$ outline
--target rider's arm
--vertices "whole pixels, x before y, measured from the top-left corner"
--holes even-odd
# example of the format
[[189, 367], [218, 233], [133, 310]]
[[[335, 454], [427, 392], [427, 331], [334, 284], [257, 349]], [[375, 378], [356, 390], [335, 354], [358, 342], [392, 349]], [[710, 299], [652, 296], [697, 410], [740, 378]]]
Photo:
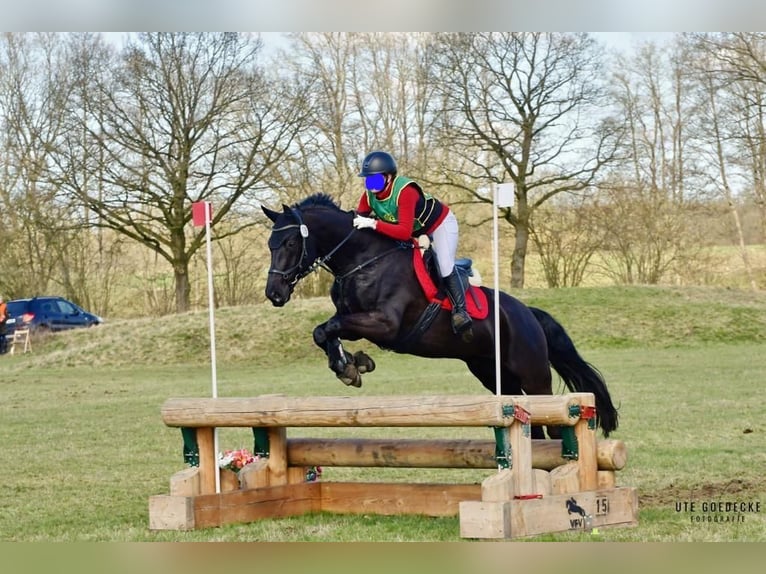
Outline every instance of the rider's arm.
[[376, 226], [376, 231], [397, 240], [406, 241], [410, 239], [414, 230], [415, 212], [416, 206], [419, 196], [417, 191], [413, 186], [408, 185], [401, 190], [398, 203], [398, 223], [390, 223], [379, 220]]

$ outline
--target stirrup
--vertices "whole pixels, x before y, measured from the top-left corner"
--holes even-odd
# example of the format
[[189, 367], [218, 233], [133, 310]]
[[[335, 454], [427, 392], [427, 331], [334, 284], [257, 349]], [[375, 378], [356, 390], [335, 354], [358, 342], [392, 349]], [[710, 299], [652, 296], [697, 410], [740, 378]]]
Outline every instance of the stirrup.
[[469, 330], [472, 326], [472, 320], [466, 311], [458, 311], [451, 314], [451, 322], [452, 328], [454, 333], [459, 335]]

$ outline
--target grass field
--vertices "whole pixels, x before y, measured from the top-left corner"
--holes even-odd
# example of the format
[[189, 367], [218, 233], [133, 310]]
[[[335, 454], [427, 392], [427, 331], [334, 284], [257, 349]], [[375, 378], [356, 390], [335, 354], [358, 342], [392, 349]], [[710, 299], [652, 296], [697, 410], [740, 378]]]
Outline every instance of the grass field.
[[[149, 532], [147, 498], [168, 492], [168, 476], [183, 468], [180, 431], [163, 426], [158, 412], [163, 400], [175, 396], [207, 396], [210, 392], [206, 311], [176, 317], [111, 322], [96, 329], [64, 334], [36, 342], [33, 354], [0, 357], [0, 406], [5, 438], [0, 456], [4, 479], [0, 495], [0, 541], [459, 541], [458, 518], [391, 517], [314, 515], [192, 532]], [[521, 299], [549, 310], [566, 326], [585, 357], [604, 373], [621, 414], [621, 427], [613, 436], [628, 443], [629, 465], [618, 476], [618, 484], [638, 487], [641, 524], [635, 528], [603, 529], [597, 534], [556, 534], [532, 540], [678, 541], [766, 541], [766, 424], [763, 374], [766, 370], [766, 293], [711, 289], [630, 288], [585, 288], [558, 290], [529, 290], [518, 294]], [[282, 310], [263, 305], [217, 312], [219, 395], [244, 396], [266, 393], [305, 395], [460, 394], [485, 392], [458, 361], [428, 360], [383, 352], [362, 341], [348, 346], [367, 349], [379, 364], [361, 389], [349, 389], [336, 380], [311, 342], [311, 328], [330, 313], [327, 300], [295, 301]], [[328, 468], [323, 480], [378, 479], [481, 481], [489, 471], [398, 471]], [[730, 516], [701, 510], [711, 502], [758, 503], [760, 510], [738, 514], [729, 522], [715, 521]], [[248, 431], [225, 429], [221, 434], [222, 448], [251, 447]], [[444, 430], [392, 429], [392, 436], [446, 436]], [[484, 436], [480, 430], [454, 430], [455, 436]], [[317, 436], [321, 431], [308, 429], [303, 434]]]

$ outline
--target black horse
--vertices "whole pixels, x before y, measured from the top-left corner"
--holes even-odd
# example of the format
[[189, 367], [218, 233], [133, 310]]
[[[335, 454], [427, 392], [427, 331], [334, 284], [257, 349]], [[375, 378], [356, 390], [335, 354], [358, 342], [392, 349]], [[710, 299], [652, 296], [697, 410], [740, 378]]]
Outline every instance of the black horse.
[[[327, 354], [330, 367], [346, 385], [361, 386], [361, 375], [376, 368], [372, 359], [360, 350], [351, 356], [340, 341], [366, 339], [382, 348], [424, 357], [461, 359], [488, 390], [495, 392], [493, 290], [483, 287], [490, 309], [486, 319], [473, 321], [473, 340], [466, 342], [452, 331], [449, 311], [438, 309], [427, 330], [419, 330], [428, 301], [413, 269], [413, 245], [392, 240], [371, 230], [355, 230], [352, 224], [354, 212], [341, 210], [328, 195], [316, 194], [291, 207], [284, 204], [282, 212], [261, 208], [274, 224], [268, 244], [271, 252], [271, 264], [265, 294], [274, 305], [280, 307], [287, 303], [297, 282], [320, 266], [330, 271], [335, 279], [330, 293], [336, 308], [336, 314], [313, 330], [314, 341]], [[499, 295], [500, 306], [501, 368], [501, 393], [505, 395], [552, 394], [551, 365], [572, 392], [594, 392], [598, 421], [605, 437], [618, 426], [618, 415], [604, 381], [599, 372], [582, 359], [564, 329], [545, 311], [527, 306], [502, 291]], [[532, 428], [532, 437], [543, 438], [542, 429]], [[549, 428], [547, 433], [557, 437], [557, 430]]]

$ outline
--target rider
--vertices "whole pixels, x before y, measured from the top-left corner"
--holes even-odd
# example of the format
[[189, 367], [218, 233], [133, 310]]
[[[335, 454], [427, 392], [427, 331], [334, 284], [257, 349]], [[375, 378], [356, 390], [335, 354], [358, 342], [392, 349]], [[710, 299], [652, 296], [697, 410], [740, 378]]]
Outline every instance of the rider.
[[[356, 229], [369, 228], [397, 240], [406, 241], [415, 236], [425, 233], [432, 237], [432, 243], [440, 273], [453, 305], [452, 326], [454, 333], [470, 335], [472, 321], [466, 310], [464, 289], [454, 263], [459, 235], [457, 219], [449, 207], [422, 190], [421, 186], [411, 179], [397, 175], [397, 165], [391, 154], [383, 151], [373, 151], [364, 158], [359, 176], [365, 178], [366, 192], [361, 196], [353, 224]], [[374, 212], [378, 219], [369, 217]]]

